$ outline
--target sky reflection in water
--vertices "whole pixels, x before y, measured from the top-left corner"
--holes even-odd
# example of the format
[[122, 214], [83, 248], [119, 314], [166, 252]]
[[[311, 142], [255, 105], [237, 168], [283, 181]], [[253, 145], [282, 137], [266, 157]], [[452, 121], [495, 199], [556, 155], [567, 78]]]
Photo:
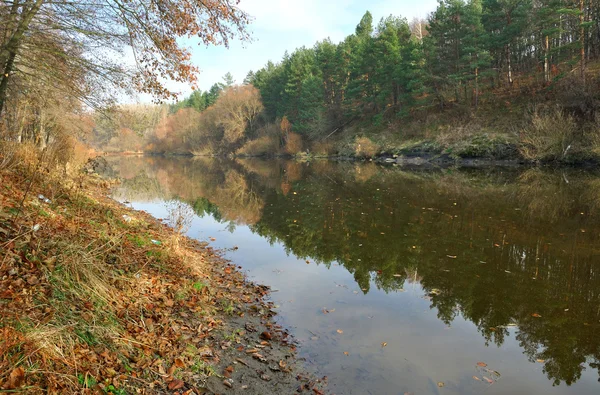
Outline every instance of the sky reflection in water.
[[111, 159], [124, 183], [114, 192], [117, 199], [131, 201], [134, 207], [167, 219], [174, 200], [187, 203], [195, 211], [187, 234], [221, 248], [256, 281], [274, 287], [272, 298], [280, 307], [278, 320], [293, 330], [308, 365], [329, 378], [331, 391], [340, 394], [438, 394], [594, 394], [600, 391], [598, 371], [600, 360], [600, 311], [599, 236], [600, 176], [578, 171], [547, 172], [538, 169], [438, 170], [384, 168], [371, 164], [315, 162], [309, 164], [281, 161], [129, 157]]

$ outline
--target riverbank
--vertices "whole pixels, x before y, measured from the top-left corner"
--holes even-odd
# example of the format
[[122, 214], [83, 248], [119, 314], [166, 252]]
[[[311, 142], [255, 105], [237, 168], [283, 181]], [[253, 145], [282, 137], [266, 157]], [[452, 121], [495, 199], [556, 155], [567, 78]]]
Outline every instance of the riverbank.
[[273, 305], [267, 299], [270, 288], [248, 282], [235, 265], [225, 260], [208, 245], [185, 237], [146, 213], [132, 210], [106, 197], [114, 182], [105, 180], [94, 174], [58, 175], [34, 174], [18, 169], [0, 172], [0, 245], [3, 253], [0, 263], [0, 308], [2, 337], [0, 341], [0, 388], [15, 393], [177, 393], [181, 394], [224, 393], [280, 394], [304, 390], [319, 394], [321, 382], [302, 372], [295, 357], [295, 343], [286, 330], [273, 322]]

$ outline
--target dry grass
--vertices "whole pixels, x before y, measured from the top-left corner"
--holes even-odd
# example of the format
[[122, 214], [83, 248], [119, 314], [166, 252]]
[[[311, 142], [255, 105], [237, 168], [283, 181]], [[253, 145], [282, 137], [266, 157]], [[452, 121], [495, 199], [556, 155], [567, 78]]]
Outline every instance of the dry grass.
[[[88, 177], [78, 180], [63, 180], [56, 185], [49, 185], [50, 175], [39, 177], [24, 200], [22, 213], [18, 218], [11, 214], [18, 208], [29, 179], [37, 167], [29, 168], [18, 165], [13, 172], [1, 171], [0, 222], [0, 293], [11, 302], [0, 304], [2, 323], [0, 343], [0, 386], [17, 369], [25, 368], [25, 382], [18, 388], [27, 393], [82, 393], [86, 387], [106, 392], [109, 385], [135, 394], [135, 388], [146, 388], [158, 378], [160, 391], [167, 391], [165, 377], [153, 375], [152, 370], [166, 370], [175, 358], [181, 358], [187, 344], [177, 342], [187, 324], [193, 327], [192, 336], [198, 336], [197, 328], [210, 329], [216, 310], [214, 296], [200, 290], [212, 284], [207, 273], [216, 268], [216, 258], [193, 242], [149, 219], [148, 215], [131, 211], [103, 196], [106, 192], [106, 181]], [[175, 226], [183, 233], [189, 225], [189, 207], [172, 206], [171, 216]], [[57, 193], [48, 203], [39, 199], [37, 195], [51, 196], [51, 189]], [[155, 354], [161, 356], [149, 370]], [[239, 199], [252, 198], [244, 193]], [[188, 381], [196, 373], [189, 372]], [[185, 317], [177, 315], [186, 310]]]
[[570, 152], [574, 151], [578, 129], [578, 125], [573, 117], [557, 109], [544, 113], [535, 111], [531, 118], [530, 124], [521, 130], [520, 137], [521, 146], [519, 150], [522, 156], [526, 159], [534, 161], [538, 161], [565, 160]]
[[327, 157], [333, 155], [336, 151], [335, 147], [333, 143], [328, 141], [315, 141], [311, 146], [311, 154], [316, 157]]
[[477, 123], [471, 122], [464, 125], [458, 125], [448, 126], [442, 129], [436, 137], [435, 140], [437, 143], [445, 147], [455, 144], [458, 142], [464, 141], [481, 132], [481, 127]]
[[287, 154], [293, 155], [297, 154], [303, 150], [303, 142], [302, 138], [298, 133], [290, 132], [287, 136], [285, 145], [284, 149]]
[[9, 141], [0, 141], [0, 170], [10, 170], [14, 168], [19, 162], [19, 160], [17, 152], [19, 144]]
[[236, 155], [241, 156], [258, 156], [273, 155], [277, 153], [279, 148], [279, 143], [277, 138], [272, 136], [263, 136], [253, 140], [247, 142], [240, 148], [236, 151]]
[[357, 157], [370, 158], [374, 157], [378, 153], [380, 148], [378, 144], [377, 144], [367, 137], [356, 137], [354, 144], [354, 152]]

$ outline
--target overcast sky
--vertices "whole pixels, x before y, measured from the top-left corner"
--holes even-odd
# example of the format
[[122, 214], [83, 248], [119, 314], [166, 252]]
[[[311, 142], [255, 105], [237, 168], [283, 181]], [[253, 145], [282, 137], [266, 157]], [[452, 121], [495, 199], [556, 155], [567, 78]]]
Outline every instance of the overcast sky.
[[[425, 17], [437, 7], [437, 0], [373, 0], [369, 1], [353, 0], [241, 0], [240, 6], [254, 18], [249, 27], [253, 41], [249, 43], [232, 42], [230, 48], [198, 46], [188, 42], [193, 52], [193, 61], [201, 70], [198, 87], [203, 90], [208, 90], [213, 83], [222, 81], [222, 77], [226, 72], [231, 72], [237, 83], [241, 83], [248, 72], [258, 70], [270, 60], [276, 62], [280, 61], [286, 50], [290, 52], [301, 46], [312, 47], [316, 42], [328, 38], [337, 43], [353, 32], [360, 19], [368, 9], [373, 15], [375, 25], [382, 17], [391, 15], [406, 17], [409, 21], [414, 17]], [[176, 86], [186, 96], [192, 91], [187, 86]]]

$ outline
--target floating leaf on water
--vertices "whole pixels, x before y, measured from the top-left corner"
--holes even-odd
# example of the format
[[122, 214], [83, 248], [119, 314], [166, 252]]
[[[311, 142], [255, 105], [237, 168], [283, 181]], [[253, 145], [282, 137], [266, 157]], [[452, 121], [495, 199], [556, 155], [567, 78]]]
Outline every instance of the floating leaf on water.
[[349, 356], [349, 352], [345, 351], [344, 352], [343, 351], [344, 355]]
[[477, 366], [482, 367], [487, 367], [487, 364], [483, 362], [477, 362]]
[[446, 385], [442, 382], [438, 382], [437, 385], [440, 389], [441, 388], [445, 386]]
[[481, 379], [480, 378], [476, 376], [472, 376], [473, 379], [477, 381], [481, 381]]
[[336, 332], [340, 334], [343, 334], [343, 330], [339, 329], [338, 328]]
[[483, 379], [490, 384], [492, 384], [494, 381], [491, 379], [485, 376], [483, 376]]
[[543, 363], [546, 361], [542, 359], [536, 359], [536, 362], [539, 363]]
[[387, 342], [382, 342], [381, 345], [381, 347], [386, 347], [387, 346]]

